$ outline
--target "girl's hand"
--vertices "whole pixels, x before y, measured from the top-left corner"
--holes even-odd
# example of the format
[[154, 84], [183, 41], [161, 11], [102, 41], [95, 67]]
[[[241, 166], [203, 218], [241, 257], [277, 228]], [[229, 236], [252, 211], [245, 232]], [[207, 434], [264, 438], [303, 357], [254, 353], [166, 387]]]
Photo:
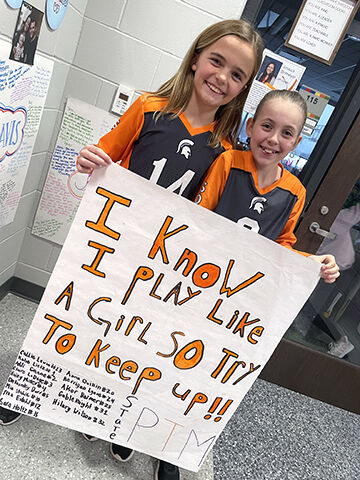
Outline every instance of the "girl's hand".
[[81, 149], [77, 158], [76, 166], [78, 171], [81, 173], [91, 174], [94, 169], [106, 166], [113, 163], [110, 157], [100, 148], [92, 144], [90, 144]]
[[311, 255], [308, 257], [322, 264], [321, 271], [321, 276], [326, 283], [333, 283], [340, 275], [339, 268], [337, 264], [334, 256], [329, 254], [325, 255]]

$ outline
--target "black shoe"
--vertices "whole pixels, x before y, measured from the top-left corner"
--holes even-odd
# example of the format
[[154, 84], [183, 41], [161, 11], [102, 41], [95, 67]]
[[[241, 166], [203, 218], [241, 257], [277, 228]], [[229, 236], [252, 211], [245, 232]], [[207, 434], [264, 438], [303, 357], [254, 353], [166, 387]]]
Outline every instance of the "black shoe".
[[97, 437], [84, 433], [82, 433], [82, 435], [87, 441], [92, 442], [97, 441], [98, 439]]
[[121, 462], [127, 462], [133, 456], [134, 452], [133, 450], [126, 447], [115, 444], [110, 444], [110, 452], [113, 457], [117, 460]]
[[2, 407], [0, 407], [0, 425], [6, 426], [11, 424], [15, 422], [21, 417], [20, 413], [9, 410]]
[[178, 467], [162, 460], [158, 460], [155, 472], [155, 477], [154, 475], [155, 480], [180, 480], [180, 476], [179, 469]]

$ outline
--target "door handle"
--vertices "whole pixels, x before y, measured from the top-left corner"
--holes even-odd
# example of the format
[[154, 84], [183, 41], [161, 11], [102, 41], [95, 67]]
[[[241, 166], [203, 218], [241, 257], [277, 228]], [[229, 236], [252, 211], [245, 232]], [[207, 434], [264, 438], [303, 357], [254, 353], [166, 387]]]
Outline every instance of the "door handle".
[[319, 223], [316, 222], [312, 222], [309, 227], [309, 229], [311, 232], [319, 235], [330, 240], [331, 240], [335, 239], [337, 235], [335, 233], [327, 231], [323, 229], [321, 229]]

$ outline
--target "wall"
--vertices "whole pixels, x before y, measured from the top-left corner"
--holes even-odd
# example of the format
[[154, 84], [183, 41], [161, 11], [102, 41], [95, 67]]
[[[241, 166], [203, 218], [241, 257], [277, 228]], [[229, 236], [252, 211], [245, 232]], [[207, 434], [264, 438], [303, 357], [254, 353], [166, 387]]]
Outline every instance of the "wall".
[[[28, 242], [30, 229], [40, 195], [40, 189], [43, 183], [53, 147], [53, 133], [58, 128], [61, 119], [62, 101], [63, 90], [74, 58], [82, 27], [87, 0], [72, 0], [61, 28], [52, 32], [48, 27], [44, 16], [38, 44], [38, 50], [54, 61], [54, 70], [44, 110], [31, 161], [14, 222], [0, 229], [0, 286], [10, 278], [15, 275], [41, 285], [45, 284], [49, 276], [46, 270], [50, 271], [50, 257], [45, 260], [49, 262], [49, 267], [44, 268], [44, 257], [35, 240], [36, 248], [31, 250], [32, 244]], [[10, 8], [4, 0], [0, 0], [0, 38], [9, 42], [9, 52], [19, 10]], [[41, 11], [45, 11], [45, 0], [29, 0], [30, 3]], [[26, 258], [26, 263], [22, 263], [22, 258]]]
[[[11, 261], [7, 267], [0, 262], [0, 285], [11, 275], [45, 286], [62, 248], [30, 234], [30, 229], [56, 138], [61, 116], [67, 97], [74, 97], [109, 111], [119, 82], [137, 90], [153, 90], [175, 73], [192, 40], [207, 26], [225, 18], [240, 18], [247, 0], [133, 0], [71, 0], [63, 25], [53, 34], [44, 26], [40, 36], [39, 49], [55, 60], [54, 75], [30, 166], [17, 217], [13, 225], [0, 229], [1, 253], [8, 250]], [[17, 13], [5, 6], [4, 0], [0, 7], [0, 33], [12, 37]], [[43, 10], [44, 1], [33, 4]]]

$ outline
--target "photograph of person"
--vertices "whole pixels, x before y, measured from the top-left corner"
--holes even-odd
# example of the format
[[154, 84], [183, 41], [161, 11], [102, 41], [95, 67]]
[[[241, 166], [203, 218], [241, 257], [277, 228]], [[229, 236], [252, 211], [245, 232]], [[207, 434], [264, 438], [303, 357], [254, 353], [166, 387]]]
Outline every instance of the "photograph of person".
[[19, 13], [17, 23], [13, 37], [11, 50], [9, 58], [26, 64], [33, 65], [39, 36], [40, 29], [44, 13], [37, 9], [27, 2], [23, 2]]
[[273, 85], [278, 73], [281, 66], [281, 62], [279, 62], [267, 56], [265, 57], [259, 71], [259, 75], [255, 78], [262, 83], [266, 83], [270, 85]]

